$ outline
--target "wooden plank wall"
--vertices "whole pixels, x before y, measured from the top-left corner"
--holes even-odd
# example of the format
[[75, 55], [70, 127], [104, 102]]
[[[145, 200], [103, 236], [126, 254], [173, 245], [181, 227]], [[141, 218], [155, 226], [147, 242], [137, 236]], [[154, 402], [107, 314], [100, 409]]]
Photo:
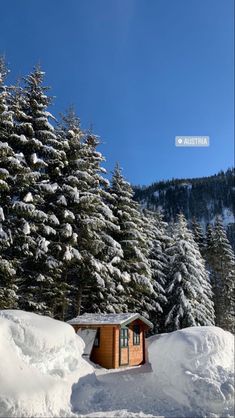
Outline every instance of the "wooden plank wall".
[[113, 368], [113, 326], [102, 326], [104, 327], [100, 327], [100, 346], [98, 347], [93, 347], [90, 359], [95, 363], [96, 363], [106, 368]]
[[[144, 361], [144, 346], [143, 342], [144, 336], [144, 328], [143, 323], [137, 320], [138, 321], [135, 321], [129, 325], [129, 366], [134, 366], [142, 364]], [[133, 345], [133, 327], [135, 324], [140, 326], [140, 345]]]

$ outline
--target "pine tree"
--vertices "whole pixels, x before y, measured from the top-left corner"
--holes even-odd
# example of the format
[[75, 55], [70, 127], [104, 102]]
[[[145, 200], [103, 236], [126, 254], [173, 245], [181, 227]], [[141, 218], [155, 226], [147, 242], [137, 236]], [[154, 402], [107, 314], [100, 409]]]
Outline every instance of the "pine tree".
[[60, 174], [64, 164], [65, 154], [56, 136], [54, 128], [48, 120], [54, 117], [47, 111], [51, 100], [45, 94], [46, 88], [42, 86], [44, 73], [37, 67], [25, 80], [25, 87], [18, 89], [13, 105], [14, 113], [14, 132], [9, 138], [9, 142], [14, 151], [21, 155], [22, 160], [27, 168], [27, 175], [21, 178], [21, 186], [14, 198], [15, 225], [13, 239], [14, 256], [19, 260], [19, 266], [18, 274], [21, 282], [20, 291], [21, 295], [20, 304], [22, 308], [52, 315], [57, 287], [57, 281], [61, 271], [61, 261], [52, 256], [50, 250], [50, 235], [56, 233], [50, 225], [52, 214], [48, 205], [48, 196], [58, 187], [54, 181]]
[[112, 203], [111, 207], [115, 216], [118, 220], [120, 230], [115, 233], [114, 238], [118, 241], [122, 248], [124, 257], [121, 261], [120, 268], [122, 273], [118, 287], [119, 290], [122, 295], [123, 304], [129, 311], [140, 312], [147, 317], [149, 317], [148, 312], [155, 309], [149, 302], [152, 298], [154, 291], [152, 280], [151, 268], [147, 258], [148, 254], [148, 246], [146, 240], [146, 236], [144, 232], [144, 221], [141, 215], [139, 205], [133, 199], [133, 191], [130, 185], [123, 177], [119, 166], [117, 165], [115, 168], [112, 179], [110, 191], [112, 196]]
[[208, 224], [206, 229], [205, 246], [205, 257], [207, 264], [209, 270], [211, 270], [211, 266], [213, 262], [215, 248], [214, 230], [211, 224]]
[[8, 144], [8, 138], [11, 134], [13, 129], [13, 119], [12, 112], [9, 107], [11, 100], [11, 94], [10, 89], [4, 84], [8, 71], [3, 57], [0, 57], [0, 309], [13, 308], [17, 307], [18, 300], [17, 293], [17, 287], [15, 263], [8, 255], [9, 249], [12, 245], [12, 238], [10, 220], [10, 212], [13, 195], [13, 187], [16, 183], [15, 177], [18, 171], [23, 171], [20, 160], [13, 150]]
[[183, 215], [179, 213], [173, 236], [173, 243], [167, 252], [171, 259], [169, 271], [167, 292], [168, 302], [168, 314], [166, 320], [166, 326], [169, 331], [191, 326], [204, 325], [212, 325], [214, 322], [214, 312], [212, 300], [212, 291], [205, 265], [199, 251], [198, 246], [194, 240], [192, 234], [187, 227], [187, 223]]
[[[2, 139], [2, 127], [1, 112], [0, 114], [0, 185], [0, 200], [1, 204], [0, 209], [0, 309], [14, 308], [17, 307], [17, 295], [16, 272], [14, 262], [7, 255], [7, 253], [12, 244], [11, 231], [9, 228], [9, 222], [5, 219], [8, 214], [6, 203], [9, 203], [10, 198], [9, 194], [10, 188], [8, 181], [10, 176], [9, 167], [7, 163], [10, 158], [14, 158], [12, 150], [8, 147], [6, 143], [1, 141]], [[1, 91], [0, 93], [0, 109], [1, 107]]]
[[166, 254], [166, 248], [170, 245], [171, 239], [167, 232], [168, 224], [163, 221], [163, 215], [159, 212], [151, 212], [145, 209], [144, 211], [146, 226], [145, 231], [147, 236], [146, 237], [149, 246], [148, 259], [150, 264], [152, 275], [152, 282], [154, 290], [154, 302], [150, 311], [150, 318], [154, 325], [154, 332], [164, 332], [164, 312], [167, 301], [165, 293], [166, 283], [167, 279], [166, 275], [167, 273], [169, 260]]
[[217, 216], [215, 223], [214, 230], [209, 226], [207, 230], [207, 239], [206, 256], [211, 272], [212, 283], [214, 294], [214, 300], [216, 320], [216, 325], [217, 325], [231, 332], [234, 332], [234, 310], [235, 302], [234, 285], [235, 273], [234, 254], [225, 232], [221, 219]]
[[192, 223], [191, 225], [194, 238], [195, 241], [198, 245], [200, 251], [203, 257], [204, 257], [205, 251], [205, 239], [203, 231], [201, 226], [197, 221], [195, 217], [192, 219]]
[[120, 245], [111, 237], [111, 233], [118, 229], [115, 218], [107, 203], [109, 196], [107, 190], [108, 183], [103, 176], [105, 170], [101, 167], [104, 157], [97, 150], [100, 140], [94, 135], [89, 133], [85, 134], [80, 127], [80, 121], [72, 110], [63, 117], [62, 136], [66, 138], [69, 147], [66, 152], [68, 163], [64, 171], [57, 202], [58, 212], [58, 217], [61, 221], [61, 241], [63, 250], [63, 257], [66, 267], [66, 273], [68, 282], [73, 289], [72, 296], [72, 310], [74, 315], [84, 311], [105, 312], [110, 312], [114, 311], [113, 305], [116, 301], [113, 296], [114, 290], [113, 277], [120, 273], [117, 265], [122, 254]]
[[[71, 108], [68, 113], [62, 116], [62, 122], [57, 125], [56, 132], [66, 156], [66, 164], [64, 164], [61, 175], [57, 176], [56, 186], [53, 193], [50, 194], [49, 208], [51, 212], [49, 216], [51, 225], [50, 228], [56, 231], [51, 239], [52, 242], [51, 247], [53, 257], [61, 260], [60, 280], [57, 283], [57, 293], [55, 297], [57, 306], [55, 310], [57, 318], [64, 319], [70, 312], [72, 303], [74, 305], [74, 294], [77, 290], [73, 284], [73, 279], [77, 278], [81, 257], [78, 247], [78, 231], [76, 218], [78, 213], [79, 193], [77, 186], [77, 180], [73, 173], [76, 168], [73, 163], [76, 158], [80, 158], [81, 138], [83, 137], [83, 133], [80, 128], [80, 122]], [[72, 315], [77, 314], [76, 309], [72, 309]]]

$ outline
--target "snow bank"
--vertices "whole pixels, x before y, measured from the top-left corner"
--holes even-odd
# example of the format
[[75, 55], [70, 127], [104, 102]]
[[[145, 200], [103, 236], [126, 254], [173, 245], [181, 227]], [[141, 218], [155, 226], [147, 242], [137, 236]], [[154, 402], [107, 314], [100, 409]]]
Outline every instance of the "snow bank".
[[81, 356], [84, 348], [84, 343], [74, 332], [71, 326], [62, 322], [31, 313], [14, 310], [2, 310], [0, 314], [0, 417], [45, 416], [65, 416], [71, 415], [70, 400], [72, 384], [84, 375], [91, 373], [93, 369]]
[[155, 382], [160, 385], [164, 393], [178, 403], [192, 411], [196, 411], [197, 415], [212, 414], [216, 414], [224, 416], [227, 414], [233, 414], [234, 408], [234, 336], [220, 328], [219, 327], [193, 327], [162, 335], [161, 337], [151, 337], [149, 344], [149, 360], [152, 366]]

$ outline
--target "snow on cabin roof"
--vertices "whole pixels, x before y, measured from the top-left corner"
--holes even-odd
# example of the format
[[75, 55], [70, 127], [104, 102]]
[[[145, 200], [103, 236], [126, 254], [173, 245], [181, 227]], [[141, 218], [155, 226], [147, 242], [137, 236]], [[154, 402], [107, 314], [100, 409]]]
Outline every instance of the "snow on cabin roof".
[[86, 313], [84, 314], [76, 317], [68, 321], [69, 324], [74, 325], [72, 324], [81, 325], [103, 325], [107, 324], [120, 325], [124, 325], [129, 323], [137, 319], [139, 319], [151, 328], [153, 328], [153, 324], [148, 320], [139, 314], [137, 313], [128, 313], [106, 314]]

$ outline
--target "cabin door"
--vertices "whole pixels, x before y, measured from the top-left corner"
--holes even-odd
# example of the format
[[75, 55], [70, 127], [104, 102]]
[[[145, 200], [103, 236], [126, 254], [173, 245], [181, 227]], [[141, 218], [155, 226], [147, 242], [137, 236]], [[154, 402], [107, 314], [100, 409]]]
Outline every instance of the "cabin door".
[[128, 365], [129, 363], [129, 337], [128, 328], [121, 328], [120, 331], [120, 339], [119, 343], [120, 351], [120, 358], [119, 362], [120, 366]]

